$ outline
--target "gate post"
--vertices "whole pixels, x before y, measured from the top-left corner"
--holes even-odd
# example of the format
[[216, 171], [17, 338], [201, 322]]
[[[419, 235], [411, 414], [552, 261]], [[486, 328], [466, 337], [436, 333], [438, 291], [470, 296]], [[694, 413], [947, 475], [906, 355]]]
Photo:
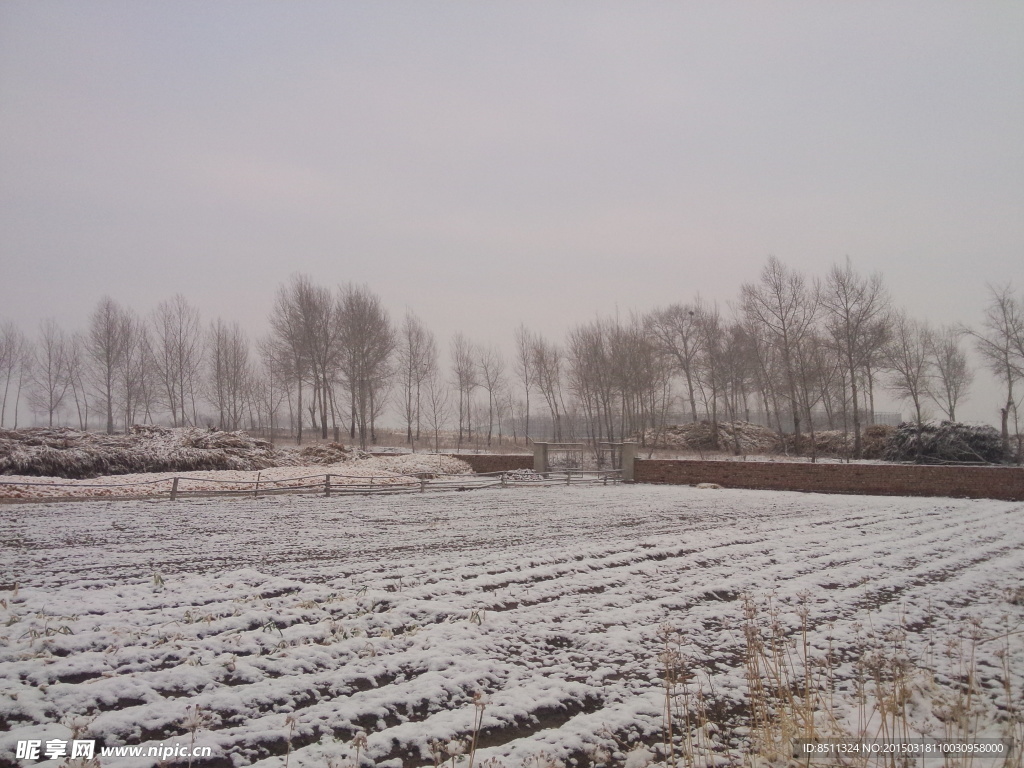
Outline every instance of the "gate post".
[[623, 442], [621, 449], [621, 464], [622, 478], [623, 482], [634, 482], [634, 464], [636, 457], [637, 444], [634, 442]]
[[540, 474], [545, 474], [548, 470], [548, 444], [534, 442], [534, 471]]

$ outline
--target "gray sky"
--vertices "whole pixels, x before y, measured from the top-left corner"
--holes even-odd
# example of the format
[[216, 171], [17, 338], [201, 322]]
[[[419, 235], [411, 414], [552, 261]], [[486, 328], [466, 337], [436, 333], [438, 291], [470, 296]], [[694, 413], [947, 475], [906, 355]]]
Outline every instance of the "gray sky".
[[[379, 2], [0, 2], [0, 314], [32, 332], [44, 316], [79, 329], [103, 293], [142, 312], [180, 291], [210, 319], [218, 314], [261, 335], [276, 287], [297, 271], [326, 284], [368, 283], [397, 317], [409, 306], [446, 342], [459, 327], [475, 340], [506, 345], [519, 321], [560, 340], [568, 327], [601, 314], [645, 310], [700, 294], [726, 305], [772, 253], [788, 265], [819, 275], [848, 255], [860, 272], [882, 271], [897, 303], [931, 322], [978, 322], [986, 299], [986, 282], [1024, 284], [1024, 6], [1018, 2]], [[982, 378], [963, 416], [992, 421], [995, 389]]]

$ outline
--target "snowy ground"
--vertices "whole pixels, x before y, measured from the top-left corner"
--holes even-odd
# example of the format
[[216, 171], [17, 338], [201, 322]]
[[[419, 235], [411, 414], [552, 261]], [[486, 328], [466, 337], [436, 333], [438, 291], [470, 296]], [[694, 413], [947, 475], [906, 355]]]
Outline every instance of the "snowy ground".
[[[190, 706], [209, 714], [194, 743], [214, 746], [214, 765], [282, 767], [343, 766], [357, 732], [367, 733], [365, 756], [380, 766], [434, 765], [429, 742], [467, 738], [484, 695], [477, 764], [494, 757], [510, 768], [543, 753], [575, 765], [643, 763], [635, 746], [660, 742], [663, 700], [658, 637], [665, 624], [679, 631], [684, 654], [719, 729], [708, 742], [719, 758], [738, 764], [744, 744], [743, 592], [761, 598], [775, 592], [783, 624], [796, 629], [798, 601], [808, 605], [811, 649], [837, 657], [840, 698], [867, 637], [902, 625], [910, 660], [937, 673], [920, 681], [914, 726], [929, 734], [942, 727], [931, 708], [962, 662], [945, 642], [973, 629], [975, 660], [983, 671], [978, 732], [998, 736], [1001, 653], [1006, 651], [1014, 695], [1024, 693], [1024, 608], [1010, 600], [1024, 583], [1024, 504], [994, 501], [886, 498], [622, 485], [611, 486], [519, 488], [423, 496], [152, 501], [88, 501], [73, 505], [29, 504], [0, 507], [0, 763], [12, 764], [17, 739], [69, 739], [74, 724], [105, 745], [191, 741], [184, 723]], [[115, 766], [155, 765], [155, 759], [108, 758]]]

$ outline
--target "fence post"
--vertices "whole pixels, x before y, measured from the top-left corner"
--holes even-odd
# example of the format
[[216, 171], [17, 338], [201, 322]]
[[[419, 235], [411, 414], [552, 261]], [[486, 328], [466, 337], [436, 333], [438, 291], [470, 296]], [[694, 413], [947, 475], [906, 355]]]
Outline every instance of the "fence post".
[[420, 476], [419, 480], [420, 486], [420, 492], [423, 493], [425, 492], [426, 481], [426, 477]]
[[572, 469], [568, 469], [567, 472], [567, 485], [571, 484]]
[[172, 485], [170, 495], [170, 500], [176, 500], [178, 487], [179, 477], [174, 477], [172, 481]]
[[330, 497], [331, 493], [331, 479], [330, 481], [331, 475], [326, 473], [325, 478], [325, 497]]

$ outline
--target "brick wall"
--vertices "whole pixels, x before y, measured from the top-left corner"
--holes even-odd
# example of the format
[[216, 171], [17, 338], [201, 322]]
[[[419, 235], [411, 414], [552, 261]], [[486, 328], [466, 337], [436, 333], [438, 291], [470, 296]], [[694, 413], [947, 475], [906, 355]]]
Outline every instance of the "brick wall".
[[484, 473], [508, 471], [519, 469], [533, 469], [533, 454], [498, 455], [494, 454], [447, 454], [469, 464], [475, 473]]
[[1024, 467], [970, 467], [852, 464], [814, 464], [807, 462], [772, 462], [637, 460], [635, 464], [635, 482], [679, 484], [716, 483], [725, 487], [875, 495], [940, 496], [999, 499], [1024, 501]]

